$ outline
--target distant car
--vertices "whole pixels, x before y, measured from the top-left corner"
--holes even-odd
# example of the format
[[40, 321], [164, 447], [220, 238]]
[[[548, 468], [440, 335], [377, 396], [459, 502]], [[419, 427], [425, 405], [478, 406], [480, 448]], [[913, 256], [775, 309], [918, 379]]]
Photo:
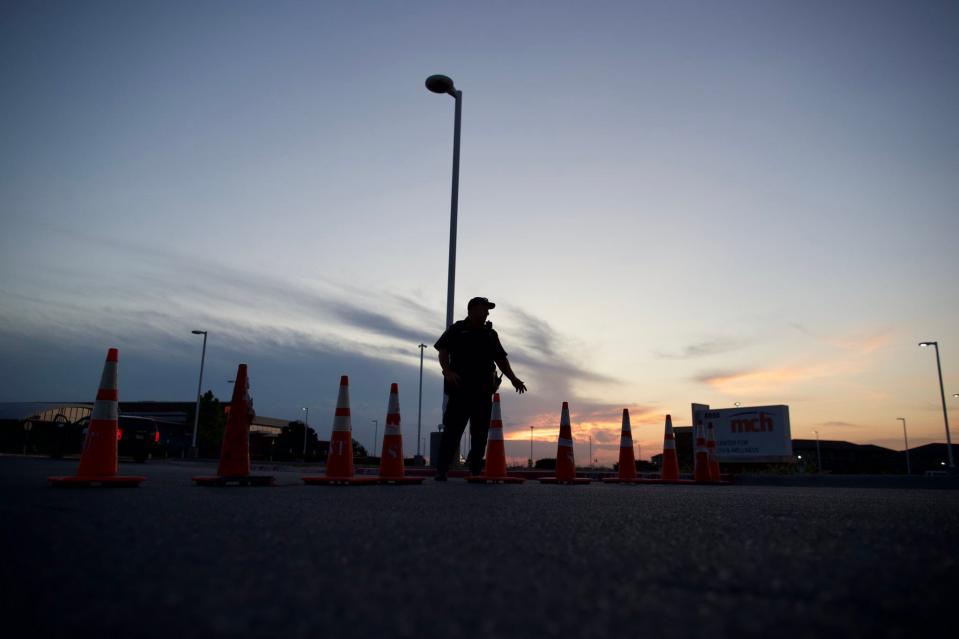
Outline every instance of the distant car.
[[[137, 462], [141, 463], [156, 455], [160, 446], [160, 431], [157, 422], [151, 418], [121, 415], [118, 419], [118, 431], [117, 435], [118, 455], [131, 457]], [[80, 434], [79, 441], [80, 449], [85, 438], [90, 417], [84, 417], [77, 421], [74, 425]]]
[[141, 463], [155, 455], [160, 443], [160, 432], [156, 422], [151, 418], [125, 416], [121, 415], [119, 419], [118, 446], [118, 454], [133, 457], [135, 461]]

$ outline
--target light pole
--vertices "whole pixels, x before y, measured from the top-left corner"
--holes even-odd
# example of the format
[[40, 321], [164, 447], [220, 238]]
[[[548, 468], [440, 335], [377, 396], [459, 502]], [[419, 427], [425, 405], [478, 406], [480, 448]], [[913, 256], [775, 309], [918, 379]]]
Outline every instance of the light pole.
[[453, 97], [455, 102], [452, 177], [450, 240], [449, 255], [447, 309], [445, 326], [449, 327], [453, 322], [453, 308], [455, 273], [456, 239], [458, 201], [460, 141], [462, 92], [455, 88], [453, 80], [447, 76], [441, 75], [430, 75], [425, 82], [425, 86], [429, 91], [440, 94], [447, 94]]
[[372, 451], [372, 456], [376, 456], [376, 441], [378, 437], [378, 421], [379, 420], [375, 419], [370, 420], [374, 423], [374, 437]]
[[309, 414], [309, 407], [303, 407], [302, 409], [305, 413], [304, 437], [303, 444], [303, 452], [304, 462], [306, 461], [307, 447], [307, 436], [309, 428], [308, 416]]
[[203, 374], [205, 359], [205, 352], [208, 334], [207, 331], [193, 330], [191, 334], [198, 335], [203, 335], [203, 343], [201, 357], [201, 361], [195, 410], [194, 429], [193, 428], [191, 451], [194, 458], [198, 457], [197, 440], [198, 424]]
[[424, 350], [427, 346], [422, 343], [417, 346], [420, 350], [420, 364], [419, 387], [419, 404], [417, 428], [417, 457], [421, 456], [420, 442], [421, 440], [421, 426], [422, 404], [422, 390], [423, 372]]
[[937, 341], [920, 342], [918, 346], [925, 347], [931, 346], [935, 347], [937, 368], [939, 380], [941, 398], [945, 427], [949, 467], [951, 471], [955, 468], [951, 443], [951, 439], [943, 384], [938, 345]]
[[822, 472], [821, 456], [820, 449], [819, 434], [818, 430], [814, 430], [816, 437], [817, 458], [817, 462], [818, 472]]
[[911, 475], [911, 469], [909, 451], [908, 440], [907, 435], [906, 422], [905, 418], [899, 417], [896, 419], [902, 422], [904, 438], [906, 459], [907, 465], [907, 475]]
[[534, 427], [532, 424], [530, 427], [530, 446], [529, 465], [528, 463], [529, 468], [533, 468], [533, 437]]
[[[455, 278], [456, 235], [457, 223], [461, 120], [462, 92], [456, 89], [452, 79], [444, 75], [430, 75], [425, 82], [425, 86], [429, 91], [440, 94], [448, 94], [454, 98], [454, 128], [452, 174], [450, 235], [446, 321], [444, 327], [449, 327], [453, 322], [453, 314]], [[444, 415], [448, 399], [444, 387], [443, 408]]]

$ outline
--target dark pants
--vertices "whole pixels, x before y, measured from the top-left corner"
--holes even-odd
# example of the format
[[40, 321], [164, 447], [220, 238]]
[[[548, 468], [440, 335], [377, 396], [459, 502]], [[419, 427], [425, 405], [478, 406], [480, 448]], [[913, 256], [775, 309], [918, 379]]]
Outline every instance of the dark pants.
[[492, 403], [492, 393], [468, 391], [450, 393], [443, 419], [444, 426], [437, 469], [438, 474], [445, 474], [450, 466], [467, 423], [470, 422], [471, 450], [467, 462], [472, 474], [477, 475], [482, 472], [484, 465], [484, 457], [491, 415]]

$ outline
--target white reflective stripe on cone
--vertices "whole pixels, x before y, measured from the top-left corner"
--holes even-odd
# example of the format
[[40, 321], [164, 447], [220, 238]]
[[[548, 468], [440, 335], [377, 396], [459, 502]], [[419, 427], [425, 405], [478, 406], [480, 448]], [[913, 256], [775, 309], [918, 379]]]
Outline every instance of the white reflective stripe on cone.
[[101, 400], [96, 401], [90, 418], [91, 421], [118, 421], [118, 405], [116, 401], [110, 400]]
[[501, 428], [491, 428], [488, 433], [488, 441], [504, 441], [503, 433]]
[[572, 448], [574, 442], [570, 439], [559, 438], [558, 443], [559, 447], [567, 447]]
[[99, 389], [117, 390], [117, 372], [118, 362], [105, 361], [102, 373]]
[[632, 439], [628, 437], [621, 437], [620, 448], [630, 447], [630, 449], [633, 445]]
[[349, 398], [348, 385], [342, 385], [342, 383], [339, 387], [337, 403], [336, 408], [349, 408]]

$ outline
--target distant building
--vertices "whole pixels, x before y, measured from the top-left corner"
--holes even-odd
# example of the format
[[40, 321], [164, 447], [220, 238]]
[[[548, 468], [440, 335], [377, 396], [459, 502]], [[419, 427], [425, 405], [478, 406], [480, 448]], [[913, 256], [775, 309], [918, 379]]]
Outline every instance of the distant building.
[[[46, 454], [59, 429], [74, 424], [92, 413], [93, 402], [0, 402], [0, 452], [28, 452]], [[119, 401], [118, 410], [121, 415], [147, 417], [156, 421], [160, 431], [163, 445], [171, 456], [178, 456], [189, 447], [192, 439], [194, 402], [158, 401]], [[272, 444], [290, 420], [255, 415], [250, 430], [250, 449], [252, 457], [269, 457], [272, 451]], [[229, 413], [229, 402], [223, 402], [224, 410]], [[320, 448], [325, 449], [326, 442], [320, 442]]]
[[[909, 460], [912, 475], [923, 474], [930, 471], [942, 471], [948, 468], [948, 451], [946, 443], [932, 443], [910, 449], [909, 454]], [[906, 466], [905, 453], [901, 451], [897, 462], [904, 471]], [[953, 459], [959, 462], [959, 444], [952, 444]]]
[[[879, 446], [856, 444], [844, 441], [822, 440], [818, 442], [814, 439], [793, 439], [793, 449], [797, 462], [801, 468], [815, 469], [818, 465], [822, 471], [837, 474], [884, 474], [905, 472], [905, 465], [899, 466], [897, 451]], [[821, 465], [818, 461], [821, 457]]]
[[[862, 444], [833, 440], [820, 440], [818, 448], [816, 439], [793, 439], [792, 443], [797, 470], [815, 472], [821, 457], [821, 472], [836, 474], [906, 474], [906, 452], [869, 444]], [[932, 443], [909, 450], [909, 463], [913, 475], [920, 475], [930, 471], [946, 471], [948, 460], [947, 446], [943, 443]], [[674, 427], [680, 468], [684, 472], [691, 472], [693, 464], [691, 427]], [[757, 469], [767, 464], [723, 464], [723, 468], [731, 472], [739, 472]], [[662, 454], [652, 456], [651, 461], [658, 467], [662, 466]], [[959, 444], [953, 444], [953, 457], [959, 461]]]

